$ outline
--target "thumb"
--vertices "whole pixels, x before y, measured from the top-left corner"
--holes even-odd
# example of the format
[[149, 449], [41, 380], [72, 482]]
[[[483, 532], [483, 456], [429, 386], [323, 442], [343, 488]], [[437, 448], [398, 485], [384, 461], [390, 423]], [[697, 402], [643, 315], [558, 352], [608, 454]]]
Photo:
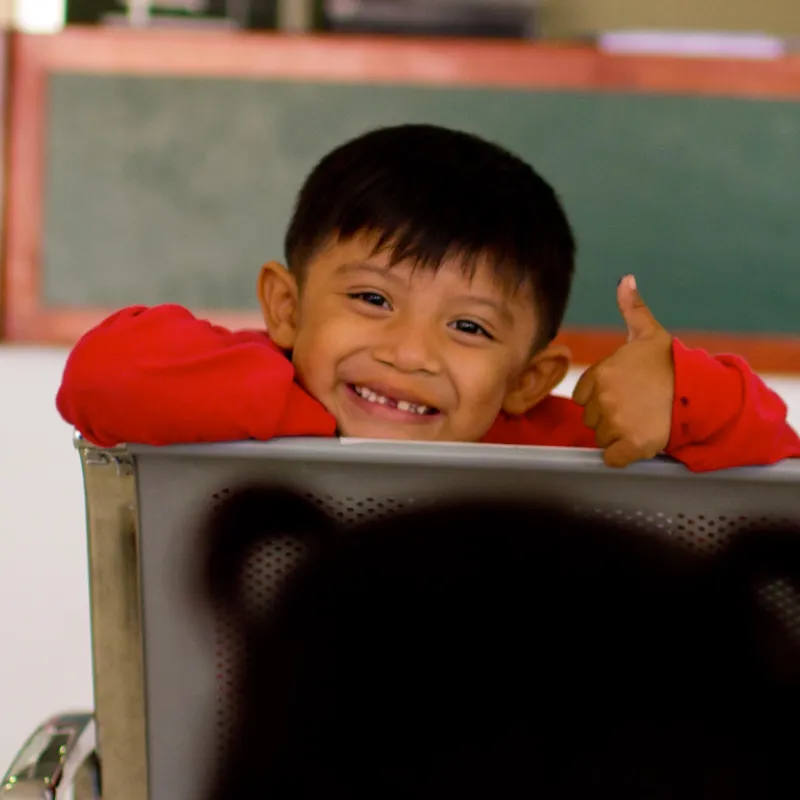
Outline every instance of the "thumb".
[[634, 275], [627, 275], [620, 280], [617, 289], [617, 301], [619, 310], [628, 330], [628, 342], [649, 337], [658, 331], [661, 327], [643, 300], [638, 292]]

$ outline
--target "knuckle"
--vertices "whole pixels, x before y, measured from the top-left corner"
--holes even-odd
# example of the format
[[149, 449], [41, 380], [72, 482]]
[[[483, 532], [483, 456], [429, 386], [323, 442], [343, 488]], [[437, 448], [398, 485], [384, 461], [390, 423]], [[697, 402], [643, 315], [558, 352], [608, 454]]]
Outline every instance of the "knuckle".
[[617, 413], [618, 402], [615, 394], [607, 389], [605, 389], [598, 392], [597, 397], [598, 404], [606, 416], [615, 417]]
[[595, 380], [599, 383], [606, 383], [609, 374], [613, 369], [608, 362], [603, 362], [594, 367], [594, 374]]
[[661, 451], [661, 448], [651, 443], [647, 447], [644, 451], [644, 458], [649, 459], [655, 458]]
[[631, 450], [635, 453], [637, 460], [648, 459], [653, 458], [660, 450], [653, 440], [649, 437], [635, 434], [629, 437], [629, 443]]
[[635, 434], [627, 436], [627, 442], [630, 450], [640, 456], [647, 451], [648, 447], [646, 440], [639, 435]]

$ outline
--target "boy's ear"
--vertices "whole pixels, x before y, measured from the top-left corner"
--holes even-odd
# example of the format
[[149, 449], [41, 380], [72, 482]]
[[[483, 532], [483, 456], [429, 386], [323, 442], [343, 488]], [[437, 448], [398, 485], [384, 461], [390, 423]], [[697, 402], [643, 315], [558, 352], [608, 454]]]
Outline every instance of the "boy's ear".
[[257, 291], [265, 324], [271, 339], [280, 349], [289, 350], [294, 346], [297, 327], [298, 296], [299, 292], [296, 278], [290, 271], [278, 262], [272, 261], [262, 267], [258, 277]]
[[565, 345], [551, 344], [535, 354], [520, 374], [507, 393], [502, 405], [503, 411], [512, 416], [519, 416], [524, 414], [547, 396], [561, 383], [570, 367], [571, 353]]

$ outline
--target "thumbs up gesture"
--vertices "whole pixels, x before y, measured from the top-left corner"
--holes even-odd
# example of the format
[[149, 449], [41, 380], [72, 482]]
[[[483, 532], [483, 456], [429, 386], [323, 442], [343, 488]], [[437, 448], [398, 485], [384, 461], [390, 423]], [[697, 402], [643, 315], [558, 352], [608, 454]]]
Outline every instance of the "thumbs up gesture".
[[638, 293], [634, 277], [630, 275], [621, 280], [617, 289], [617, 304], [628, 331], [628, 341], [612, 355], [589, 368], [580, 378], [573, 392], [573, 400], [584, 408], [583, 422], [595, 432], [598, 446], [604, 450], [604, 461], [610, 467], [624, 467], [636, 461], [654, 457], [666, 447], [670, 437], [674, 387], [674, 369], [672, 357], [672, 337], [657, 321]]

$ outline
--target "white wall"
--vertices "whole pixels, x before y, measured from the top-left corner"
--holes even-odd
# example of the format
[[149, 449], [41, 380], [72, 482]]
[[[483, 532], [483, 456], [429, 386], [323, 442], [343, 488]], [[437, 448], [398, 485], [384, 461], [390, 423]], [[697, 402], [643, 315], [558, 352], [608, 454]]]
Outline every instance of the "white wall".
[[0, 347], [0, 643], [0, 777], [24, 740], [45, 717], [59, 711], [92, 706], [88, 592], [81, 476], [77, 454], [72, 450], [70, 429], [56, 414], [53, 402], [65, 356], [61, 351]]
[[[0, 775], [4, 772], [24, 739], [46, 716], [60, 711], [92, 707], [89, 614], [82, 485], [78, 457], [72, 448], [70, 428], [58, 418], [53, 402], [66, 354], [60, 350], [0, 347], [0, 648]], [[773, 379], [769, 380], [790, 405], [792, 425], [800, 429], [800, 380]], [[564, 384], [563, 391], [569, 393], [580, 371], [575, 371]]]

